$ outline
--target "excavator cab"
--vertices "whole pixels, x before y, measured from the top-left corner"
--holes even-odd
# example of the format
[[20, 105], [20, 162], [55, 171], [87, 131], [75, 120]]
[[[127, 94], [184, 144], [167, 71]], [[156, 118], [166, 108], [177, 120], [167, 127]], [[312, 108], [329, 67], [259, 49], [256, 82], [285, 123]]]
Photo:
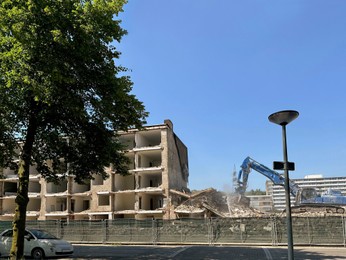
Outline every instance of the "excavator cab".
[[297, 204], [306, 203], [314, 203], [317, 197], [319, 197], [315, 188], [311, 188], [305, 187], [298, 192], [296, 202]]

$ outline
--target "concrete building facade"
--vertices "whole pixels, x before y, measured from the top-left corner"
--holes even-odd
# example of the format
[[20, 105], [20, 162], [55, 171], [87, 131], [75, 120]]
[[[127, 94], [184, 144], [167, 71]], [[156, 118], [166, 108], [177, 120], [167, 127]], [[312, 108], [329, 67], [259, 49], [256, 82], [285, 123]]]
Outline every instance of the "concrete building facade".
[[[317, 192], [321, 194], [321, 193], [325, 192], [329, 189], [337, 190], [341, 192], [342, 195], [346, 196], [346, 177], [333, 177], [325, 178], [321, 175], [308, 175], [301, 179], [292, 179], [298, 186], [302, 188], [306, 187], [315, 188]], [[272, 196], [273, 202], [273, 206], [275, 210], [285, 210], [285, 191], [283, 186], [275, 185], [270, 181], [266, 181], [266, 190], [267, 194]], [[296, 198], [291, 195], [291, 201], [292, 207], [295, 203]]]
[[[33, 167], [30, 172], [29, 191], [29, 203], [27, 209], [27, 220], [48, 220], [52, 219], [71, 220], [89, 220], [123, 218], [133, 218], [137, 219], [154, 218], [171, 219], [175, 218], [174, 208], [182, 202], [183, 197], [180, 193], [188, 192], [188, 149], [173, 131], [173, 123], [169, 120], [165, 120], [164, 124], [148, 126], [141, 130], [135, 129], [119, 133], [119, 139], [125, 148], [124, 152], [129, 159], [129, 174], [125, 176], [120, 175], [110, 166], [106, 170], [110, 178], [103, 180], [100, 175], [95, 175], [93, 180], [86, 184], [80, 185], [73, 181], [73, 176], [69, 176], [58, 185], [46, 182]], [[0, 220], [12, 220], [14, 214], [15, 200], [17, 191], [18, 177], [11, 169], [2, 169], [2, 177], [0, 181]]]

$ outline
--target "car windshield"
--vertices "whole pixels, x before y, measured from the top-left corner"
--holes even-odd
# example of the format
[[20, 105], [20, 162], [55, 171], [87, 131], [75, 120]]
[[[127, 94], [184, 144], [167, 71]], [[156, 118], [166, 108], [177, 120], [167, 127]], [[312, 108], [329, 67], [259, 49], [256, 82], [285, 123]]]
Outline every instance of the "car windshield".
[[30, 230], [31, 233], [38, 239], [57, 239], [56, 237], [49, 233], [45, 231], [39, 230]]

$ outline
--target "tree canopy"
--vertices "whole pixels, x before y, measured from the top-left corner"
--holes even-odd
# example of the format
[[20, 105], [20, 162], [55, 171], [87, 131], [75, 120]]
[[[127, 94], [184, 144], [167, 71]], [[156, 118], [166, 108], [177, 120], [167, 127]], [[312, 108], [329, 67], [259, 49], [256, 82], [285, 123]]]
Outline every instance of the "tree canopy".
[[[117, 16], [127, 0], [2, 0], [0, 4], [0, 167], [13, 166], [13, 158], [19, 158], [19, 179], [22, 184], [18, 189], [17, 204], [26, 207], [28, 199], [25, 181], [29, 175], [29, 166], [35, 164], [39, 173], [44, 177], [51, 180], [65, 174], [74, 175], [77, 183], [89, 178], [95, 173], [101, 174], [105, 177], [104, 167], [112, 163], [118, 173], [127, 173], [126, 159], [120, 152], [121, 146], [114, 134], [120, 130], [126, 130], [130, 127], [140, 128], [145, 122], [147, 114], [143, 104], [131, 92], [133, 84], [128, 76], [124, 76], [127, 70], [116, 63], [120, 54], [115, 45], [127, 32], [121, 28]], [[69, 164], [68, 172], [61, 171], [63, 164]]]
[[35, 140], [32, 152], [32, 158], [42, 176], [55, 177], [57, 167], [48, 167], [46, 159], [51, 159], [56, 166], [61, 158], [70, 164], [69, 173], [75, 175], [78, 181], [89, 177], [91, 172], [103, 173], [103, 167], [111, 162], [117, 166], [117, 170], [122, 173], [126, 172], [118, 152], [120, 147], [114, 138], [114, 132], [132, 127], [140, 127], [146, 118], [143, 104], [131, 95], [132, 83], [128, 76], [115, 76], [124, 71], [124, 67], [114, 64], [119, 55], [113, 43], [118, 42], [126, 32], [120, 26], [120, 21], [112, 18], [120, 12], [125, 1], [103, 0], [88, 1], [74, 0], [37, 0], [15, 1], [5, 0], [1, 3], [0, 15], [0, 143], [4, 144], [0, 148], [0, 164], [9, 165], [12, 161], [18, 140], [25, 142], [29, 127], [35, 127]]
[[251, 189], [251, 190], [244, 193], [247, 195], [266, 195], [266, 191], [263, 191], [259, 189]]

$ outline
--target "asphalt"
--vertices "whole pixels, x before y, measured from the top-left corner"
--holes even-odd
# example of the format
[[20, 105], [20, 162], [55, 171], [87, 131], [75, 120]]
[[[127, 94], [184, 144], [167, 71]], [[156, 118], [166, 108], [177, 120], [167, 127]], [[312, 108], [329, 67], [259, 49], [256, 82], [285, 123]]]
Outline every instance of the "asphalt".
[[[268, 247], [260, 246], [256, 247], [240, 246], [134, 246], [112, 245], [74, 245], [75, 251], [73, 256], [67, 259], [153, 259], [157, 260], [166, 259], [183, 260], [187, 259], [224, 260], [228, 259], [245, 260], [274, 260], [287, 259], [287, 248], [283, 247]], [[294, 252], [295, 260], [332, 260], [339, 260], [346, 259], [346, 247], [295, 247]]]

